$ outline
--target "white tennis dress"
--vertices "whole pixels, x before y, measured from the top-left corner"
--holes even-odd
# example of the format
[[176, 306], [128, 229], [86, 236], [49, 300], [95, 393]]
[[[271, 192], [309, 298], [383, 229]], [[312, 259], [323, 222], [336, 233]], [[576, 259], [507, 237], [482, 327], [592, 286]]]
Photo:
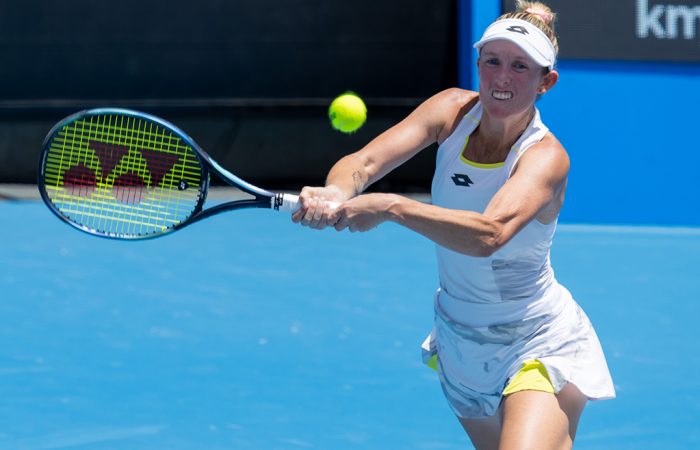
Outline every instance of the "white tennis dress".
[[[615, 396], [612, 380], [598, 339], [588, 318], [566, 289], [555, 280], [549, 257], [556, 222], [544, 225], [534, 218], [508, 243], [489, 257], [472, 257], [455, 252], [438, 245], [437, 251], [440, 285], [435, 300], [435, 327], [422, 346], [426, 362], [437, 353], [440, 380], [449, 404], [457, 415], [464, 418], [476, 418], [494, 415], [500, 403], [504, 387], [526, 360], [538, 359], [545, 367], [557, 393], [568, 383], [574, 383], [589, 399], [607, 399]], [[503, 164], [487, 165], [471, 163], [462, 156], [466, 141], [481, 120], [482, 106], [478, 103], [464, 117], [456, 129], [439, 147], [432, 189], [432, 203], [446, 208], [483, 212], [493, 196], [508, 179], [519, 158], [532, 145], [540, 141], [549, 130], [541, 121], [537, 109], [531, 122], [519, 140], [515, 143]]]

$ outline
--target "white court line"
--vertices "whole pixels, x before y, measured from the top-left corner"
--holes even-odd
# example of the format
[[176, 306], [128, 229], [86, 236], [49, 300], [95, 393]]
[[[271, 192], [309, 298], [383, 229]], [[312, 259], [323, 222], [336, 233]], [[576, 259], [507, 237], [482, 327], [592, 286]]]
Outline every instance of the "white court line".
[[636, 225], [610, 225], [588, 224], [565, 224], [558, 224], [558, 232], [569, 233], [621, 234], [640, 235], [672, 235], [695, 236], [700, 236], [700, 227], [676, 226], [658, 226]]

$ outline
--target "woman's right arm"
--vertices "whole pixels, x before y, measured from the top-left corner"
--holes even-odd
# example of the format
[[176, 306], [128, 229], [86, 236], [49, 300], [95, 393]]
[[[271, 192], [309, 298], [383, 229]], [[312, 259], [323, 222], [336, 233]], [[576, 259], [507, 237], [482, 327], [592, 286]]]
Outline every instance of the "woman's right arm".
[[441, 142], [447, 137], [461, 117], [460, 111], [476, 103], [476, 93], [457, 89], [448, 89], [437, 94], [424, 102], [403, 120], [374, 139], [360, 150], [341, 158], [331, 169], [327, 177], [325, 187], [305, 187], [300, 194], [301, 208], [292, 217], [293, 221], [315, 228], [323, 228], [332, 224], [326, 222], [330, 211], [326, 202], [341, 203], [361, 193], [372, 184], [405, 162], [432, 143]]

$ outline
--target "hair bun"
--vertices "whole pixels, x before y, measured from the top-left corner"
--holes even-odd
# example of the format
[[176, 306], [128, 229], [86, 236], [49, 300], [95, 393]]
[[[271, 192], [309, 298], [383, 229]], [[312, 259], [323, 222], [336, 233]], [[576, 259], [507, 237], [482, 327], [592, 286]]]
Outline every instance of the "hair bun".
[[524, 10], [524, 12], [537, 16], [537, 17], [548, 25], [552, 25], [551, 24], [554, 18], [554, 14], [550, 11], [548, 11], [544, 8], [536, 6], [532, 6]]

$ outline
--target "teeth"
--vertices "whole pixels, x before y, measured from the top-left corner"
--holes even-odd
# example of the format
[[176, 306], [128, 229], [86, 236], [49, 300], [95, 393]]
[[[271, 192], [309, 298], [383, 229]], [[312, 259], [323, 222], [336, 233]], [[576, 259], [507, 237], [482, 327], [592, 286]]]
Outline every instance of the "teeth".
[[506, 100], [511, 99], [513, 95], [512, 92], [506, 91], [494, 91], [492, 94], [493, 97], [500, 100]]

